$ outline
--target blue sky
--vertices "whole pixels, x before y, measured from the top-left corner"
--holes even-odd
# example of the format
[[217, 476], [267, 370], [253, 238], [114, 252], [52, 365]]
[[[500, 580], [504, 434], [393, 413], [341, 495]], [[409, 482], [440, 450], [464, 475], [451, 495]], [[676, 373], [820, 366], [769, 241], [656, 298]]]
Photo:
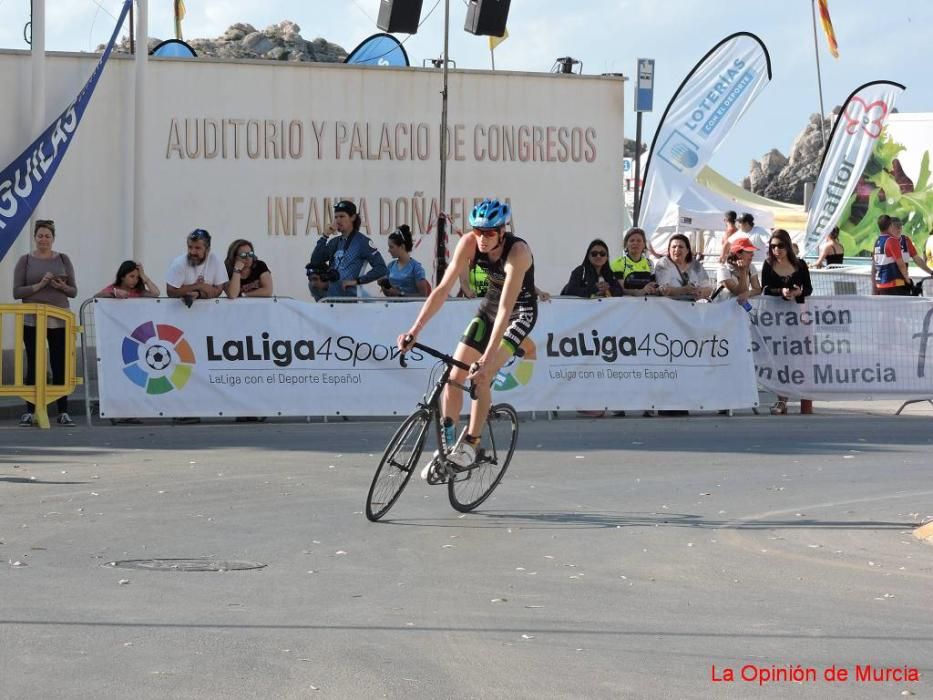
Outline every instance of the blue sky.
[[[569, 55], [582, 60], [584, 73], [618, 72], [633, 75], [638, 57], [656, 59], [655, 111], [645, 116], [643, 140], [650, 142], [658, 116], [687, 72], [720, 38], [739, 30], [755, 32], [770, 49], [774, 77], [715, 156], [711, 165], [735, 181], [747, 173], [749, 162], [775, 147], [786, 154], [811, 113], [819, 111], [810, 0], [640, 0], [513, 0], [509, 18], [510, 38], [496, 50], [496, 68], [525, 71], [550, 71], [556, 57]], [[933, 24], [933, 4], [927, 0], [889, 0], [883, 4], [864, 0], [828, 0], [840, 49], [840, 59], [831, 58], [821, 28], [818, 33], [825, 108], [839, 104], [860, 83], [877, 79], [893, 79], [908, 86], [897, 107], [904, 112], [933, 112], [933, 80], [930, 76], [926, 51]], [[234, 22], [248, 22], [260, 29], [286, 19], [297, 22], [305, 39], [322, 36], [349, 49], [373, 32], [380, 0], [186, 0], [185, 37], [218, 37]], [[47, 4], [48, 50], [89, 51], [107, 39], [122, 0], [50, 0]], [[487, 40], [464, 33], [465, 0], [451, 0], [451, 58], [462, 68], [490, 68]], [[442, 53], [443, 0], [429, 17], [436, 0], [424, 0], [421, 31], [404, 42], [414, 65]], [[0, 0], [0, 48], [26, 48], [21, 34], [29, 12], [29, 0]], [[168, 39], [172, 34], [171, 0], [150, 0], [150, 35]], [[627, 87], [626, 137], [634, 138], [635, 120], [631, 108], [631, 88]]]

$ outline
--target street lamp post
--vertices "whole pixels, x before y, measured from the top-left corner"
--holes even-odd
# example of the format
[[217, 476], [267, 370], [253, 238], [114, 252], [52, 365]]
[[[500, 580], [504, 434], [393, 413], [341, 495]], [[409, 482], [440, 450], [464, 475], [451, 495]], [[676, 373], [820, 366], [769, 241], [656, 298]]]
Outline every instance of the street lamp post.
[[446, 202], [447, 156], [448, 82], [448, 65], [450, 5], [449, 0], [445, 0], [444, 44], [443, 55], [443, 78], [440, 135], [440, 209], [436, 225], [437, 233], [436, 256], [436, 283], [440, 283], [446, 270], [446, 220], [445, 216]]

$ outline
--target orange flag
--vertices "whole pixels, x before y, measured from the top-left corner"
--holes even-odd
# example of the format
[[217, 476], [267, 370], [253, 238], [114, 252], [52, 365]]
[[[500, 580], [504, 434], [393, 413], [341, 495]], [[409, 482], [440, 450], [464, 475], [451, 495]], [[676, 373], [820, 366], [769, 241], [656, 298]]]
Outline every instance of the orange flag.
[[839, 58], [838, 46], [828, 8], [828, 4], [827, 0], [817, 0], [819, 5], [819, 10], [823, 28], [826, 35], [830, 52], [834, 58]]

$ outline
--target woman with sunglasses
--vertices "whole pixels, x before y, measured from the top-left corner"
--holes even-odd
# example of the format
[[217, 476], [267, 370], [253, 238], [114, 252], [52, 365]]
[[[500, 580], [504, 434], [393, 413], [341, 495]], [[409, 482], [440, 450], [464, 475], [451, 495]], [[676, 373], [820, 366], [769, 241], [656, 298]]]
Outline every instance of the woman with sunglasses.
[[585, 298], [623, 296], [623, 289], [610, 268], [609, 261], [608, 247], [602, 239], [595, 239], [589, 243], [584, 261], [572, 271], [568, 282], [561, 291], [561, 295], [581, 297]]
[[655, 268], [656, 277], [662, 295], [676, 300], [693, 301], [708, 298], [712, 290], [707, 272], [699, 261], [694, 258], [688, 238], [682, 234], [675, 234], [669, 239], [667, 255], [659, 261]]
[[[762, 269], [762, 286], [764, 295], [779, 297], [785, 300], [802, 304], [813, 292], [809, 271], [805, 262], [797, 258], [788, 232], [782, 229], [776, 229], [770, 237], [767, 256]], [[787, 413], [787, 397], [778, 396], [776, 402], [770, 409], [773, 415], [783, 415]]]
[[96, 298], [113, 298], [120, 299], [150, 297], [157, 297], [161, 294], [159, 289], [145, 273], [142, 264], [128, 259], [119, 266], [113, 283], [104, 288], [95, 295]]
[[802, 304], [806, 297], [813, 293], [809, 271], [806, 263], [795, 255], [789, 233], [782, 229], [775, 229], [769, 241], [769, 249], [762, 270], [762, 286], [764, 295], [781, 297], [787, 300]]
[[[53, 249], [55, 238], [55, 223], [50, 220], [37, 220], [34, 229], [35, 249], [18, 259], [14, 271], [13, 297], [29, 304], [44, 304], [69, 310], [69, 299], [76, 298], [77, 292], [74, 269], [68, 256]], [[41, 340], [36, 337], [36, 317], [28, 314], [24, 319], [23, 338], [27, 361], [24, 383], [29, 386], [34, 385], [37, 368], [35, 360], [37, 342], [47, 342], [49, 363], [52, 371], [52, 385], [63, 385], [65, 380], [65, 353], [66, 349], [65, 322], [61, 319], [48, 317], [46, 338]], [[64, 396], [55, 401], [59, 413], [57, 423], [64, 426], [74, 426], [68, 412], [68, 397]], [[34, 404], [27, 402], [26, 409], [18, 424], [25, 428], [34, 425]], [[46, 372], [44, 367], [38, 371]]]
[[[491, 403], [491, 385], [499, 369], [509, 360], [532, 330], [537, 320], [538, 298], [534, 282], [534, 262], [530, 247], [524, 240], [505, 231], [512, 214], [510, 205], [495, 199], [485, 199], [472, 209], [468, 220], [473, 232], [461, 236], [444, 276], [424, 303], [414, 324], [397, 338], [398, 348], [404, 352], [411, 348], [428, 321], [440, 310], [460, 277], [471, 265], [482, 267], [488, 279], [487, 292], [475, 316], [467, 326], [454, 354], [458, 361], [471, 367], [470, 372], [455, 367], [450, 375], [451, 381], [463, 386], [469, 378], [476, 389], [468, 428], [447, 456], [447, 461], [463, 469], [474, 463]], [[456, 433], [455, 422], [462, 412], [463, 392], [452, 383], [446, 386], [443, 405], [445, 440], [453, 445]], [[430, 473], [438, 461], [432, 460], [422, 472], [422, 478], [431, 482], [437, 474]]]
[[225, 266], [230, 280], [223, 286], [228, 298], [249, 297], [271, 297], [273, 293], [273, 285], [271, 272], [266, 264], [262, 261], [257, 259], [252, 243], [244, 239], [237, 239], [229, 246], [225, 262]]

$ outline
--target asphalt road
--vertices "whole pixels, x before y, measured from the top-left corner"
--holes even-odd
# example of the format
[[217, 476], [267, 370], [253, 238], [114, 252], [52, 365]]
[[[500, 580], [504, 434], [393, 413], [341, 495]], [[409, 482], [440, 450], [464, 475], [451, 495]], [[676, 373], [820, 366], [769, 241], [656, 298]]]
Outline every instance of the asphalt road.
[[[496, 494], [478, 512], [463, 516], [450, 509], [445, 489], [413, 481], [384, 523], [370, 524], [362, 514], [364, 496], [392, 423], [154, 425], [41, 430], [0, 427], [0, 698], [884, 698], [933, 696], [933, 548], [912, 538], [911, 530], [932, 512], [930, 415], [891, 417], [845, 412], [832, 415], [528, 421], [521, 425], [520, 449]], [[259, 562], [266, 568], [245, 571], [191, 572], [113, 568], [112, 561], [164, 558]], [[858, 680], [867, 666], [917, 671], [919, 682]], [[819, 678], [758, 683], [761, 668], [773, 673], [799, 665]], [[850, 671], [847, 681], [828, 682], [823, 673], [832, 666]]]

